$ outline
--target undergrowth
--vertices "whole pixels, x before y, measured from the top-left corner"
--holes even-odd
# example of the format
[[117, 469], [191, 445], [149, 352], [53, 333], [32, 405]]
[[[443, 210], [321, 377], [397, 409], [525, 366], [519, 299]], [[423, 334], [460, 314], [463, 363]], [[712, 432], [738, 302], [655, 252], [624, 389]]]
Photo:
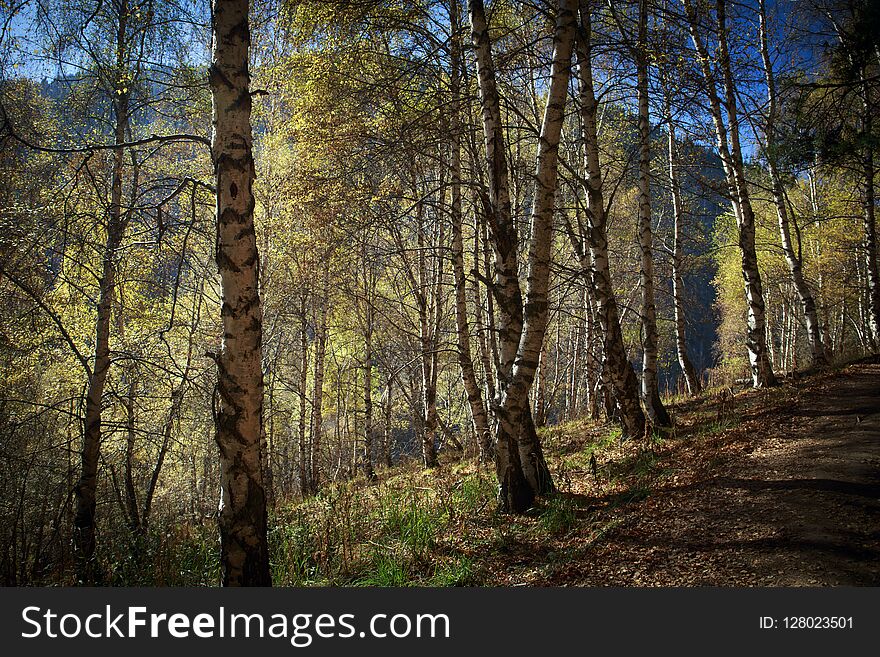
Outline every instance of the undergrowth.
[[[675, 430], [634, 440], [622, 440], [619, 429], [582, 420], [542, 430], [545, 452], [559, 492], [542, 500], [525, 516], [513, 518], [496, 514], [495, 474], [471, 461], [460, 461], [432, 471], [383, 471], [377, 484], [361, 479], [327, 486], [317, 495], [300, 502], [281, 504], [270, 516], [269, 545], [275, 586], [466, 586], [498, 583], [498, 568], [515, 554], [520, 561], [560, 565], [570, 558], [580, 558], [620, 522], [614, 509], [648, 499], [671, 472], [675, 446], [731, 430], [741, 422], [746, 400], [716, 410], [711, 393], [689, 410]], [[209, 520], [196, 527], [183, 525], [150, 537], [134, 551], [120, 544], [114, 552], [140, 555], [114, 561], [110, 555], [103, 556], [115, 578], [107, 583], [134, 585], [212, 585], [218, 582], [219, 547], [214, 524]]]

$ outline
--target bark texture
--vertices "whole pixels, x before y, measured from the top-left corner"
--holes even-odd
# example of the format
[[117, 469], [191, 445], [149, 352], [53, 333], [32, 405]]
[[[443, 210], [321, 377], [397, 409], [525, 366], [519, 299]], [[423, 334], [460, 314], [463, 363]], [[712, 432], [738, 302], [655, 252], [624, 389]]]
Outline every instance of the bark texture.
[[526, 300], [522, 297], [516, 260], [517, 230], [512, 215], [500, 106], [484, 7], [481, 0], [470, 0], [469, 7], [473, 44], [475, 48], [489, 183], [489, 190], [484, 201], [495, 258], [495, 280], [492, 290], [499, 309], [499, 391], [492, 407], [496, 422], [496, 472], [499, 484], [499, 504], [503, 511], [521, 513], [530, 507], [536, 495], [553, 491], [553, 485], [532, 420], [528, 394], [535, 375], [548, 318], [547, 299], [552, 231], [557, 182], [558, 147], [564, 115], [575, 23], [573, 6], [569, 0], [559, 2], [554, 35], [554, 53], [546, 107], [539, 140], [536, 173], [535, 201], [532, 213]]
[[664, 88], [664, 111], [667, 128], [667, 142], [668, 176], [672, 199], [673, 223], [672, 270], [672, 287], [676, 349], [679, 365], [690, 395], [698, 394], [702, 390], [702, 385], [690, 358], [687, 346], [687, 338], [682, 265], [682, 227], [684, 216], [684, 207], [682, 202], [680, 182], [678, 176], [676, 145], [676, 135], [668, 89]]
[[497, 301], [498, 317], [495, 328], [490, 334], [497, 335], [497, 392], [491, 403], [496, 422], [495, 453], [496, 472], [499, 488], [499, 507], [506, 510], [527, 509], [533, 504], [535, 494], [524, 477], [515, 432], [499, 430], [497, 419], [498, 398], [508, 382], [515, 349], [522, 327], [522, 298], [518, 280], [518, 267], [516, 259], [516, 236], [511, 214], [510, 190], [500, 106], [485, 10], [482, 0], [469, 0], [468, 4], [473, 46], [475, 51], [488, 179], [488, 192], [483, 198], [489, 235], [494, 253], [493, 271], [496, 277], [488, 293]]
[[462, 218], [461, 107], [461, 51], [458, 6], [459, 0], [450, 0], [450, 20], [452, 31], [450, 64], [451, 68], [451, 91], [452, 97], [450, 117], [450, 170], [452, 239], [451, 243], [455, 298], [456, 331], [459, 366], [470, 409], [474, 432], [478, 442], [481, 460], [485, 462], [491, 461], [494, 454], [492, 433], [489, 424], [488, 416], [474, 369], [467, 311], [467, 280], [465, 275]]
[[258, 255], [254, 229], [254, 197], [252, 189], [255, 175], [252, 147], [250, 79], [248, 65], [250, 38], [247, 0], [214, 0], [212, 8], [213, 52], [209, 75], [213, 101], [213, 128], [211, 149], [217, 189], [217, 231], [216, 260], [221, 279], [222, 303], [223, 347], [217, 359], [218, 372], [216, 420], [216, 440], [220, 454], [221, 476], [220, 526], [222, 581], [224, 586], [266, 586], [271, 584], [267, 538], [267, 515], [260, 449], [263, 404], [262, 341], [262, 314], [258, 286]]
[[641, 255], [640, 284], [642, 300], [641, 311], [643, 360], [641, 385], [644, 404], [651, 421], [656, 427], [671, 427], [671, 420], [661, 400], [659, 392], [657, 369], [659, 335], [657, 327], [653, 265], [653, 239], [650, 182], [651, 139], [650, 131], [647, 32], [648, 7], [647, 0], [639, 0], [638, 37], [634, 51], [637, 73], [639, 152], [639, 240]]
[[587, 239], [590, 258], [582, 248], [580, 253], [582, 268], [591, 276], [596, 303], [596, 317], [603, 336], [603, 372], [610, 384], [616, 403], [624, 436], [633, 439], [644, 434], [645, 416], [639, 401], [638, 381], [627, 356], [620, 324], [619, 312], [612, 282], [608, 254], [607, 217], [603, 193], [597, 125], [597, 103], [594, 90], [592, 71], [592, 34], [589, 2], [581, 0], [579, 6], [580, 19], [576, 47], [579, 82], [579, 108], [582, 124], [584, 147], [585, 191], [587, 199]]

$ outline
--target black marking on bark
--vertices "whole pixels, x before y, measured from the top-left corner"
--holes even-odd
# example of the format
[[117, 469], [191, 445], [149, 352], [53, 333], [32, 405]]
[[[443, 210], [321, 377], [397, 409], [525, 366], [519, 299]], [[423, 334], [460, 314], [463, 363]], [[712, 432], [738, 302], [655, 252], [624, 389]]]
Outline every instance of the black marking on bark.
[[231, 207], [227, 207], [221, 212], [220, 223], [221, 225], [228, 226], [242, 224], [249, 220], [246, 214], [238, 212]]
[[228, 152], [223, 153], [216, 158], [216, 165], [221, 168], [221, 172], [237, 172], [244, 175], [249, 175], [253, 173], [254, 163], [247, 141], [240, 135], [226, 147], [242, 154], [235, 156]]
[[213, 87], [219, 87], [221, 84], [230, 89], [235, 88], [233, 84], [217, 64], [213, 63], [208, 70], [209, 84]]
[[260, 316], [255, 314], [252, 318], [252, 320], [248, 328], [248, 330], [255, 333], [260, 332], [262, 327]]
[[250, 252], [246, 260], [242, 262], [242, 267], [247, 268], [251, 268], [256, 266], [257, 262], [257, 253], [255, 249]]
[[218, 268], [221, 272], [225, 271], [237, 273], [241, 273], [241, 269], [233, 262], [223, 248], [218, 248], [216, 255], [216, 260]]
[[246, 239], [255, 235], [255, 229], [253, 223], [249, 222], [245, 222], [245, 223], [241, 230], [235, 235], [234, 239], [237, 241], [241, 240]]
[[249, 24], [246, 16], [242, 21], [238, 22], [235, 26], [231, 27], [226, 34], [227, 38], [231, 40], [235, 38], [246, 44], [250, 45], [250, 37]]
[[252, 97], [246, 88], [242, 91], [230, 105], [230, 110], [243, 111], [250, 114], [252, 107]]

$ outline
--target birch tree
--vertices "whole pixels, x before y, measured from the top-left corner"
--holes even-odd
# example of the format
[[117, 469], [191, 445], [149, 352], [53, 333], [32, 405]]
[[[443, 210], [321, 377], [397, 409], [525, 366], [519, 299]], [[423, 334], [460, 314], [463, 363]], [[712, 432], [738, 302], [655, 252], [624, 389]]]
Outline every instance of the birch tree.
[[494, 455], [493, 440], [486, 409], [474, 369], [467, 304], [467, 281], [465, 273], [462, 204], [462, 181], [461, 138], [463, 128], [461, 118], [461, 73], [462, 69], [461, 46], [461, 28], [459, 14], [459, 0], [449, 0], [450, 40], [450, 91], [451, 95], [450, 114], [450, 182], [451, 204], [450, 208], [452, 237], [451, 243], [453, 272], [455, 291], [455, 310], [458, 357], [462, 380], [470, 408], [473, 427], [480, 449], [481, 459], [486, 462], [491, 461]]
[[495, 281], [493, 290], [499, 310], [500, 391], [493, 408], [496, 421], [496, 470], [499, 486], [499, 502], [502, 510], [520, 514], [531, 506], [536, 495], [553, 491], [553, 485], [533, 423], [529, 403], [529, 392], [537, 368], [548, 319], [548, 293], [552, 230], [557, 186], [558, 149], [564, 115], [575, 27], [575, 9], [569, 0], [559, 1], [555, 25], [553, 58], [546, 108], [542, 122], [537, 155], [535, 200], [531, 218], [526, 296], [524, 300], [520, 286], [516, 249], [518, 232], [511, 211], [509, 182], [505, 154], [505, 141], [501, 119], [500, 100], [495, 79], [494, 65], [484, 7], [481, 0], [470, 0], [469, 5], [473, 45], [475, 49], [490, 192], [485, 200], [492, 244], [495, 251]]
[[249, 61], [250, 36], [248, 0], [214, 0], [212, 7], [213, 48], [209, 79], [213, 102], [213, 124], [211, 151], [215, 174], [217, 201], [216, 211], [217, 227], [216, 261], [221, 280], [223, 341], [221, 352], [216, 357], [218, 377], [215, 399], [216, 442], [220, 453], [221, 475], [221, 497], [219, 513], [222, 579], [224, 586], [266, 586], [271, 584], [267, 536], [267, 514], [261, 458], [261, 433], [263, 409], [262, 336], [262, 317], [258, 283], [259, 260], [254, 227], [254, 170]]
[[[592, 68], [592, 26], [589, 0], [580, 0], [576, 51], [579, 89], [578, 96], [583, 143], [584, 192], [586, 197], [586, 213], [588, 225], [585, 229], [586, 243], [572, 240], [583, 271], [591, 277], [596, 303], [596, 317], [603, 336], [603, 375], [608, 377], [619, 414], [624, 435], [633, 438], [642, 436], [645, 426], [645, 416], [639, 401], [638, 381], [627, 356], [620, 324], [620, 316], [612, 282], [608, 251], [607, 222], [607, 209], [604, 198], [602, 169], [600, 163], [597, 123], [598, 105], [595, 95]], [[570, 230], [570, 238], [575, 234]]]
[[676, 123], [673, 118], [671, 96], [667, 77], [661, 73], [661, 82], [663, 86], [663, 110], [667, 133], [667, 172], [672, 204], [673, 224], [673, 242], [671, 251], [672, 269], [672, 295], [675, 332], [676, 356], [689, 394], [694, 395], [701, 391], [702, 385], [690, 358], [687, 341], [686, 316], [684, 298], [684, 281], [682, 267], [683, 249], [682, 245], [683, 237], [684, 209], [679, 178]]
[[[721, 72], [724, 98], [723, 105], [707, 46], [700, 31], [700, 18], [691, 0], [683, 0], [686, 19], [703, 77], [704, 89], [709, 101], [709, 110], [715, 129], [717, 145], [727, 181], [727, 187], [738, 228], [741, 265], [748, 310], [746, 346], [750, 362], [753, 386], [757, 388], [775, 385], [777, 381], [768, 356], [765, 305], [755, 243], [755, 217], [746, 176], [740, 138], [737, 92], [733, 77], [727, 41], [726, 0], [716, 0], [715, 28], [718, 42], [718, 65]], [[726, 109], [726, 122], [722, 110], [722, 106]]]
[[639, 242], [641, 254], [640, 282], [642, 302], [642, 341], [643, 353], [641, 386], [645, 407], [653, 425], [669, 428], [671, 420], [660, 398], [658, 382], [657, 365], [659, 337], [658, 333], [654, 290], [653, 237], [651, 202], [651, 136], [649, 102], [648, 0], [638, 0], [638, 36], [633, 52], [637, 70], [639, 153]]
[[768, 103], [764, 125], [764, 145], [771, 182], [773, 199], [777, 214], [782, 248], [803, 313], [812, 361], [811, 368], [821, 368], [828, 364], [821, 334], [821, 328], [813, 295], [804, 275], [802, 260], [792, 241], [789, 218], [789, 208], [782, 178], [777, 163], [778, 144], [776, 126], [778, 110], [775, 76], [769, 50], [767, 16], [765, 0], [759, 0], [758, 10], [759, 16], [759, 46], [764, 72]]

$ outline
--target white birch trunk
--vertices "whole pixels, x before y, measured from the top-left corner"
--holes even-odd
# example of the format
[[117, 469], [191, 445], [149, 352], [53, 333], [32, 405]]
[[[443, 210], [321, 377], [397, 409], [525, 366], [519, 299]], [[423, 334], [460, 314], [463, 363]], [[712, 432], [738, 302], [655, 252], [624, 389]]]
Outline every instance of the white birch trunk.
[[753, 387], [774, 386], [777, 382], [769, 360], [766, 344], [766, 325], [765, 306], [755, 244], [755, 220], [748, 189], [739, 138], [738, 116], [736, 106], [736, 90], [733, 82], [727, 45], [726, 8], [725, 0], [717, 0], [718, 41], [719, 61], [723, 77], [728, 124], [725, 124], [715, 79], [707, 49], [699, 33], [697, 16], [691, 0], [683, 0], [690, 32], [697, 53], [709, 100], [709, 106], [715, 128], [718, 145], [733, 209], [738, 224], [741, 261], [748, 312], [746, 345], [751, 368]]
[[639, 239], [641, 255], [640, 283], [642, 300], [641, 311], [643, 357], [641, 386], [645, 408], [652, 423], [659, 427], [671, 427], [671, 420], [661, 400], [659, 392], [657, 368], [659, 336], [657, 327], [653, 269], [653, 238], [650, 190], [650, 161], [651, 155], [650, 132], [647, 36], [647, 23], [648, 15], [647, 0], [639, 0], [638, 40], [634, 50], [637, 69], [638, 121], [639, 143]]
[[498, 344], [496, 397], [492, 401], [492, 409], [496, 421], [495, 460], [499, 491], [498, 496], [500, 509], [510, 511], [525, 510], [531, 506], [535, 495], [523, 473], [516, 437], [517, 432], [509, 428], [502, 431], [498, 419], [499, 399], [509, 381], [516, 346], [521, 332], [522, 312], [522, 299], [518, 279], [518, 266], [516, 260], [516, 238], [512, 221], [508, 174], [499, 100], [483, 0], [469, 0], [468, 5], [473, 44], [475, 52], [488, 176], [488, 197], [485, 202], [487, 226], [494, 253], [494, 283], [489, 292], [490, 297], [494, 296], [498, 306], [498, 321], [490, 335], [497, 335]]
[[765, 137], [768, 167], [771, 178], [772, 192], [777, 213], [783, 252], [799, 299], [807, 330], [807, 336], [812, 358], [811, 368], [823, 368], [828, 364], [821, 334], [821, 329], [812, 292], [803, 274], [801, 257], [792, 244], [789, 223], [789, 218], [783, 183], [776, 164], [775, 149], [777, 144], [775, 126], [777, 103], [774, 75], [769, 53], [765, 0], [759, 0], [759, 26], [760, 48], [764, 69], [768, 100], [768, 107], [765, 125]]
[[476, 52], [487, 159], [489, 166], [489, 224], [496, 255], [496, 286], [493, 291], [499, 304], [500, 361], [499, 396], [493, 408], [497, 422], [496, 467], [499, 484], [499, 500], [502, 510], [520, 513], [530, 507], [536, 495], [554, 490], [533, 425], [529, 403], [529, 391], [535, 375], [548, 317], [547, 295], [558, 160], [558, 146], [564, 113], [574, 29], [574, 13], [569, 0], [560, 1], [554, 36], [554, 52], [547, 106], [539, 140], [534, 209], [532, 214], [526, 301], [523, 305], [516, 264], [516, 229], [511, 217], [509, 188], [499, 102], [484, 7], [481, 0], [470, 0], [469, 5], [473, 41]]
[[604, 335], [603, 348], [603, 374], [609, 381], [618, 409], [624, 437], [638, 438], [644, 433], [645, 417], [639, 402], [638, 382], [627, 356], [620, 326], [619, 312], [613, 288], [609, 263], [606, 228], [607, 220], [603, 197], [597, 126], [597, 104], [593, 84], [591, 54], [591, 20], [588, 1], [581, 0], [579, 5], [580, 21], [577, 47], [580, 111], [584, 142], [584, 167], [586, 174], [585, 190], [587, 198], [589, 261], [585, 253], [581, 254], [582, 268], [591, 275], [596, 302], [597, 320]]
[[456, 332], [460, 370], [471, 413], [473, 427], [480, 450], [480, 458], [484, 463], [493, 460], [493, 439], [486, 410], [474, 370], [467, 312], [467, 282], [465, 274], [462, 219], [461, 108], [461, 50], [458, 0], [450, 0], [449, 13], [452, 32], [451, 41], [451, 91], [452, 97], [450, 123], [451, 207], [452, 239], [451, 243], [455, 298]]
[[664, 111], [667, 128], [667, 138], [668, 176], [671, 191], [673, 216], [672, 281], [674, 320], [676, 332], [676, 351], [680, 368], [690, 395], [698, 394], [702, 388], [701, 381], [694, 368], [687, 349], [686, 326], [682, 264], [682, 227], [684, 216], [684, 208], [681, 196], [681, 189], [678, 175], [676, 149], [676, 133], [668, 90], [664, 85]]
[[523, 327], [510, 380], [503, 392], [498, 417], [502, 430], [513, 431], [517, 426], [517, 418], [521, 418], [518, 445], [523, 471], [532, 490], [538, 494], [551, 493], [554, 488], [534, 427], [528, 402], [530, 389], [535, 377], [549, 317], [549, 279], [552, 251], [552, 234], [557, 195], [558, 153], [570, 75], [576, 20], [575, 4], [573, 0], [561, 0], [558, 5], [554, 37], [554, 47], [550, 81], [545, 110], [539, 139], [535, 180], [535, 197], [532, 215], [528, 260], [527, 289], [523, 312]]
[[216, 440], [220, 454], [221, 478], [220, 526], [222, 579], [225, 586], [266, 586], [271, 584], [267, 539], [267, 515], [260, 447], [263, 406], [262, 339], [262, 313], [258, 287], [259, 260], [254, 228], [255, 201], [252, 188], [255, 176], [252, 148], [250, 78], [248, 65], [250, 38], [247, 0], [214, 0], [212, 8], [213, 50], [209, 78], [213, 101], [213, 128], [211, 150], [215, 173], [217, 196], [217, 230], [216, 259], [221, 281], [223, 340], [222, 351], [217, 359], [218, 373], [216, 421]]

